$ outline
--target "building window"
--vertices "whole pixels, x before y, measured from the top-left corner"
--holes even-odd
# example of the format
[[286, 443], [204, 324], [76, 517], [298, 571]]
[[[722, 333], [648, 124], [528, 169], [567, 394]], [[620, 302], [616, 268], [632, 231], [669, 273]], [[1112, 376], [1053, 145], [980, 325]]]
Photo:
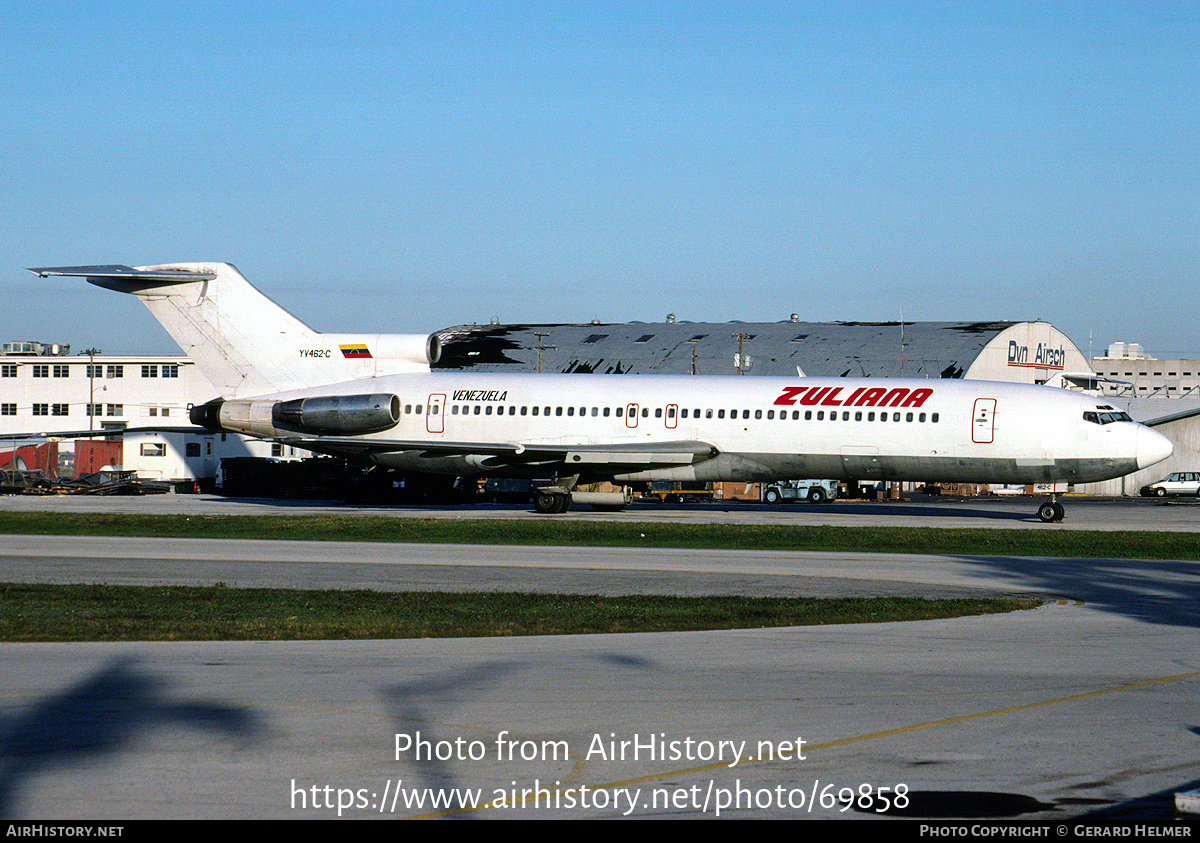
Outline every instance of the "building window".
[[45, 378], [49, 377], [49, 365], [39, 364], [35, 364], [33, 367], [33, 377], [38, 378]]
[[199, 442], [187, 442], [185, 454], [188, 457], [201, 457], [201, 446]]
[[17, 364], [2, 364], [0, 367], [0, 377], [9, 378], [13, 378], [17, 377]]
[[111, 417], [114, 416], [124, 416], [123, 404], [107, 404], [107, 415]]
[[164, 378], [178, 378], [179, 366], [176, 364], [169, 364], [161, 366], [161, 376]]
[[271, 457], [283, 457], [283, 445], [279, 443], [272, 443], [271, 448]]
[[69, 365], [53, 365], [53, 376], [56, 378], [65, 378], [69, 376]]
[[2, 403], [0, 406], [0, 415], [10, 416], [14, 416], [17, 414], [16, 409], [16, 403]]
[[35, 416], [49, 416], [49, 405], [45, 403], [34, 403], [32, 406], [32, 414]]
[[123, 378], [123, 365], [108, 365], [106, 368], [106, 378]]
[[165, 443], [142, 443], [140, 447], [140, 455], [150, 457], [161, 457], [165, 456]]
[[69, 415], [69, 404], [65, 403], [54, 403], [51, 408], [51, 415], [58, 416], [65, 416]]
[[103, 366], [99, 365], [92, 365], [88, 364], [85, 368], [87, 378], [103, 377]]
[[158, 375], [158, 369], [157, 365], [141, 365], [141, 377], [146, 378], [156, 378]]
[[86, 415], [90, 417], [93, 416], [103, 416], [103, 404], [86, 404]]

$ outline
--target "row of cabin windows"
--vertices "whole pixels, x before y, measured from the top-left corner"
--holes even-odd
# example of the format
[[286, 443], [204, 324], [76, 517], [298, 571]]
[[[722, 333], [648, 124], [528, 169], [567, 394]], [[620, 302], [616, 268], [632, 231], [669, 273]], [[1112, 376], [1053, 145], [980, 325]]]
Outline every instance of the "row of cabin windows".
[[[450, 415], [504, 415], [574, 417], [606, 417], [624, 418], [626, 407], [586, 407], [494, 405], [455, 405], [450, 406]], [[749, 420], [752, 416], [756, 420], [785, 420], [789, 418], [789, 411], [736, 409], [677, 409], [674, 405], [663, 408], [640, 407], [640, 418], [664, 418], [669, 420], [690, 418]], [[830, 420], [884, 422], [898, 422], [939, 423], [939, 413], [891, 412], [857, 411], [791, 410], [790, 415], [791, 420]], [[423, 405], [406, 404], [404, 414], [421, 414], [424, 409]], [[429, 405], [429, 414], [439, 413], [439, 405]]]

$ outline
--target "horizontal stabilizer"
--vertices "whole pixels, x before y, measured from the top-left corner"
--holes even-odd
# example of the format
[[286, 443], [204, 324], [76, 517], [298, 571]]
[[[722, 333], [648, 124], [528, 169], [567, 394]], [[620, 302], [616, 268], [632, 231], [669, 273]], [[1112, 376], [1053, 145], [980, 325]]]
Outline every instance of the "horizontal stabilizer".
[[28, 269], [42, 278], [53, 276], [84, 277], [88, 282], [107, 289], [134, 294], [138, 292], [166, 286], [199, 281], [213, 280], [217, 277], [216, 273], [196, 270], [180, 269], [141, 269], [118, 265], [97, 266], [47, 267]]

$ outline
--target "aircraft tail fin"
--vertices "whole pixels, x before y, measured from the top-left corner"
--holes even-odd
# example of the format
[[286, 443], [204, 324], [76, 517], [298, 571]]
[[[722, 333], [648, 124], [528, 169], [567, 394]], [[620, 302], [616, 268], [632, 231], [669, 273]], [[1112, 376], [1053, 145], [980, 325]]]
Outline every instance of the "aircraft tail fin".
[[437, 339], [424, 335], [335, 335], [318, 333], [252, 286], [233, 265], [226, 263], [177, 263], [137, 267], [111, 266], [46, 267], [29, 270], [40, 276], [80, 276], [99, 286], [137, 296], [224, 398], [242, 397], [307, 389], [337, 382], [409, 371], [429, 371], [429, 363], [437, 359]]

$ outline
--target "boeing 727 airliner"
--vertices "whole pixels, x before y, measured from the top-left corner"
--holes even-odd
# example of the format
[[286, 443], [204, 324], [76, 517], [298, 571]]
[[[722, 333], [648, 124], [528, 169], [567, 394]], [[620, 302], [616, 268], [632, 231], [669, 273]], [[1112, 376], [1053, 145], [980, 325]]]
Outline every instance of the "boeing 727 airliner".
[[[81, 276], [100, 286], [137, 295], [222, 394], [191, 409], [191, 421], [210, 430], [241, 433], [396, 469], [463, 476], [494, 474], [556, 478], [534, 498], [539, 512], [563, 512], [573, 502], [608, 503], [612, 500], [574, 491], [577, 485], [605, 479], [621, 484], [643, 481], [764, 481], [798, 477], [1023, 484], [1096, 481], [1117, 477], [1164, 460], [1173, 452], [1169, 440], [1098, 398], [1053, 388], [987, 381], [801, 377], [508, 375], [432, 372], [439, 350], [436, 336], [329, 334], [315, 332], [254, 288], [228, 263], [184, 263], [140, 267], [92, 266], [31, 269], [40, 276]], [[1064, 507], [1053, 498], [1038, 509], [1042, 521], [1061, 521]]]

